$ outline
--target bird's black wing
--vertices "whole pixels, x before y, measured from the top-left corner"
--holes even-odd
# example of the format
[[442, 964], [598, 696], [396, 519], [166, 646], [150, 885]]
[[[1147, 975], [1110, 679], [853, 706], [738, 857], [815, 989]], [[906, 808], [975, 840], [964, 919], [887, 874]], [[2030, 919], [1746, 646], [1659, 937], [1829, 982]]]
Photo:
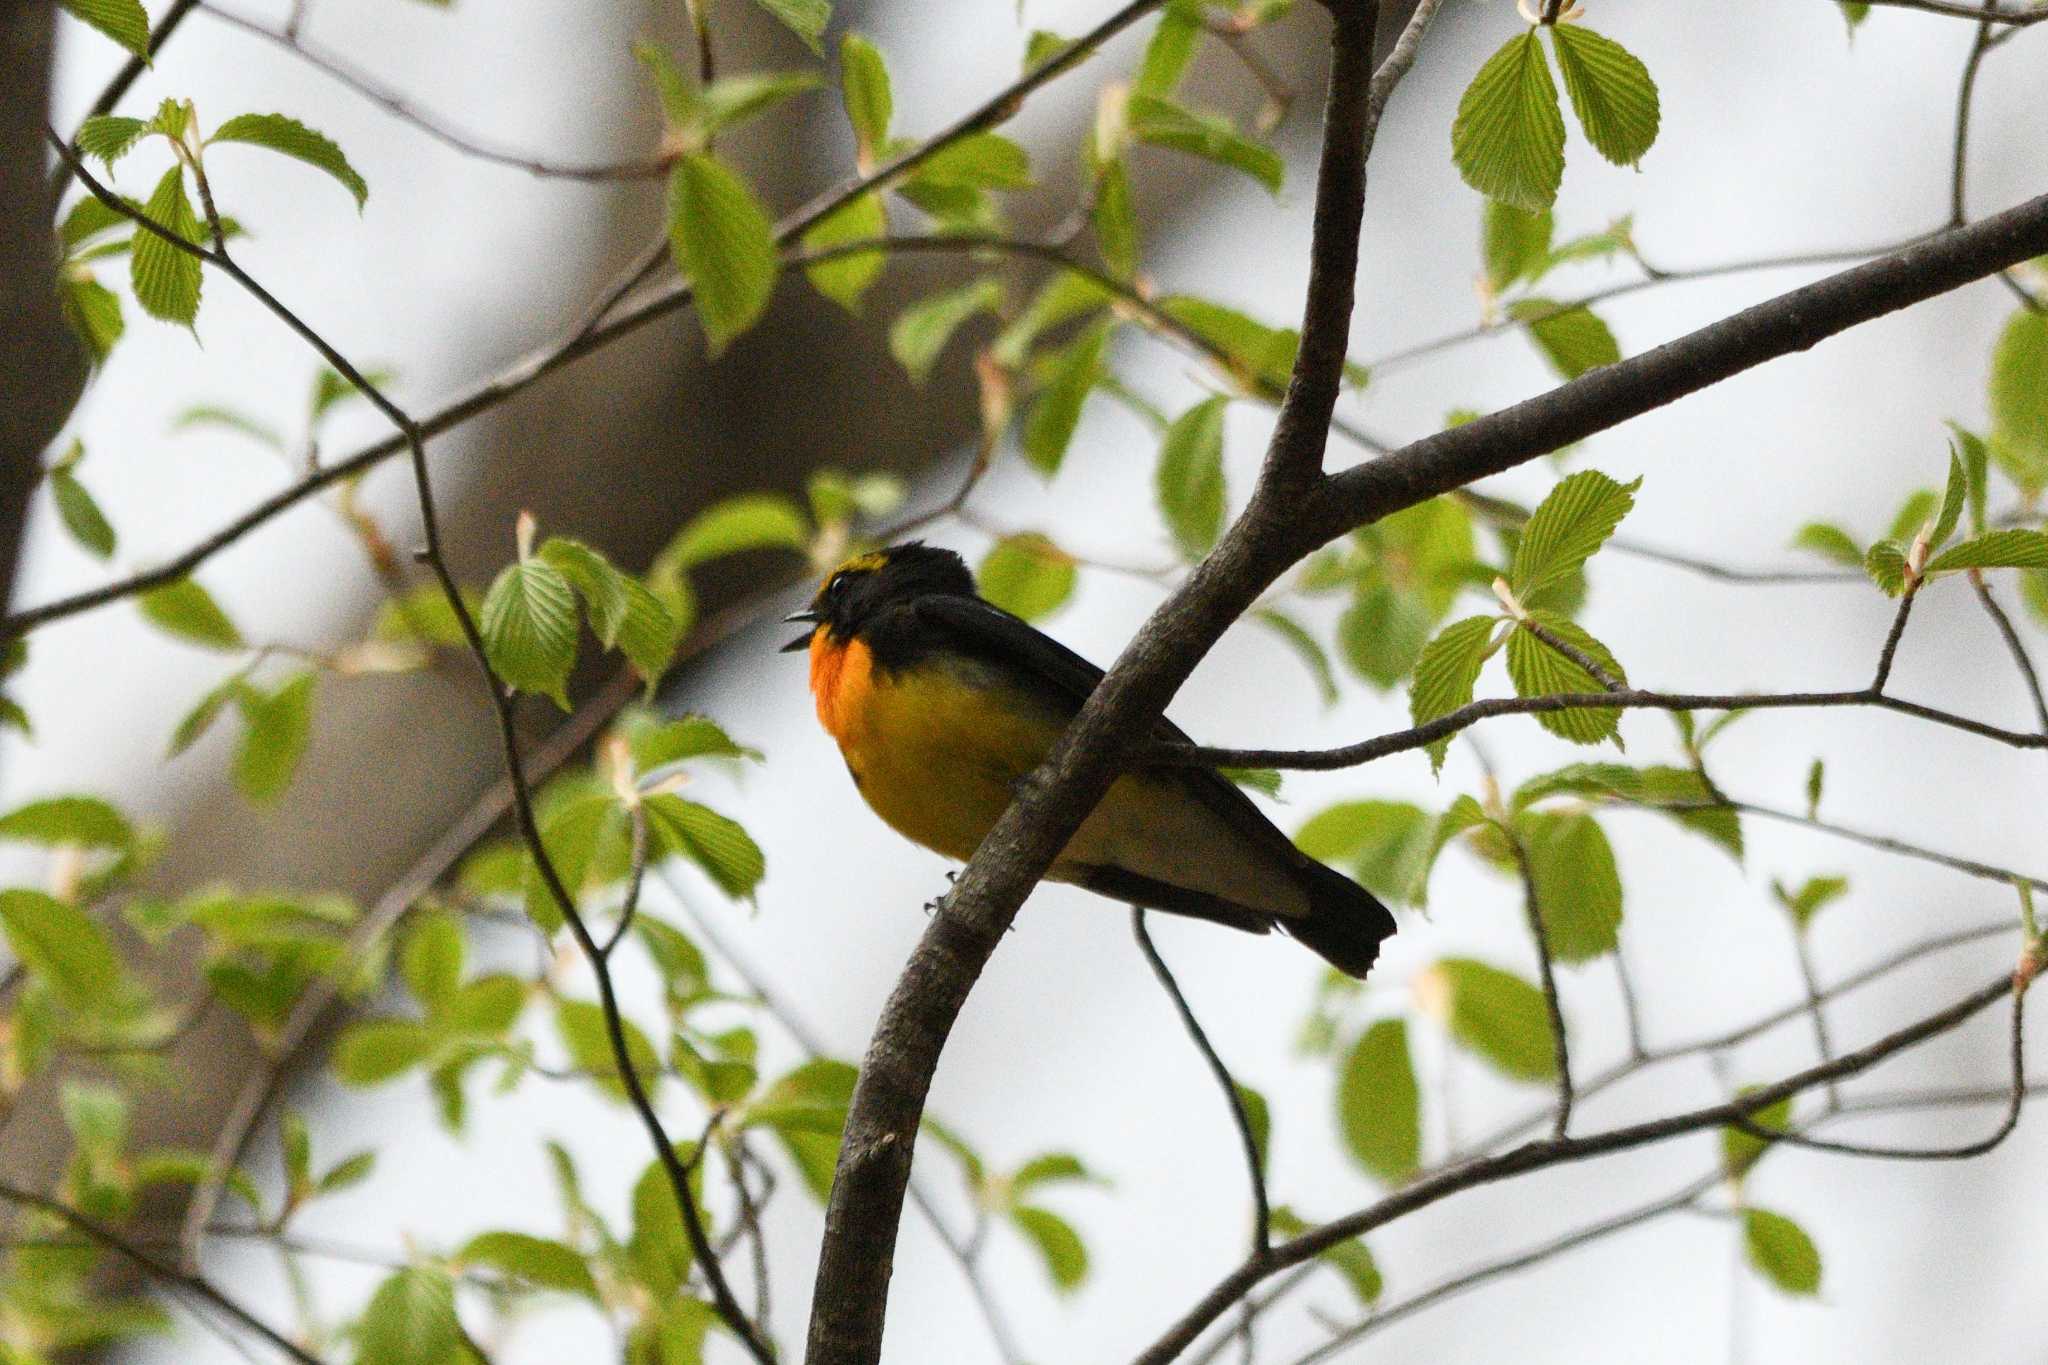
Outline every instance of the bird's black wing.
[[[952, 648], [1008, 671], [1059, 695], [1070, 711], [1080, 709], [1104, 676], [1103, 670], [1018, 617], [978, 598], [949, 595], [930, 595], [917, 599], [912, 607], [922, 628], [944, 637]], [[1227, 821], [1238, 833], [1293, 867], [1311, 863], [1240, 788], [1212, 768], [1172, 768], [1190, 792]], [[1162, 717], [1153, 735], [1158, 742], [1193, 744], [1187, 733]]]

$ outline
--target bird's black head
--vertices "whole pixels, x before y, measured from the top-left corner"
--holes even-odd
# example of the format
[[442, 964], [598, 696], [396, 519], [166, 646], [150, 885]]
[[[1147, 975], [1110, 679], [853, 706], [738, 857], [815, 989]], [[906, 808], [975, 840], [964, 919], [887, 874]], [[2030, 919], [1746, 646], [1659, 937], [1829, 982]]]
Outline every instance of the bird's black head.
[[854, 638], [887, 609], [929, 595], [975, 596], [974, 578], [958, 553], [913, 541], [853, 557], [829, 574], [808, 608], [784, 619], [809, 624], [814, 628], [784, 647], [786, 652], [807, 647], [817, 628], [826, 630], [830, 638], [843, 641]]

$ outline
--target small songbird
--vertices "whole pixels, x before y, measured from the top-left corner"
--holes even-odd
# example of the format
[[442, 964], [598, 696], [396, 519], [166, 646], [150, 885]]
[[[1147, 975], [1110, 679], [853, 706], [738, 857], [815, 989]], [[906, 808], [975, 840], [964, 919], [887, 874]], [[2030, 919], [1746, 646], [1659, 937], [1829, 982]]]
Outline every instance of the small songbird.
[[[970, 572], [957, 553], [912, 542], [850, 559], [827, 577], [809, 607], [785, 619], [812, 627], [784, 650], [808, 649], [816, 711], [869, 806], [899, 834], [952, 860], [967, 860], [1103, 676], [1101, 670], [1019, 618], [979, 598]], [[1047, 875], [1129, 904], [1199, 918], [1260, 935], [1277, 926], [1353, 977], [1364, 977], [1396, 924], [1385, 907], [1356, 883], [1303, 853], [1229, 780], [1208, 769], [1155, 767], [1121, 775], [1057, 857]], [[1188, 742], [1182, 731], [1162, 720], [1155, 735], [1164, 742]]]

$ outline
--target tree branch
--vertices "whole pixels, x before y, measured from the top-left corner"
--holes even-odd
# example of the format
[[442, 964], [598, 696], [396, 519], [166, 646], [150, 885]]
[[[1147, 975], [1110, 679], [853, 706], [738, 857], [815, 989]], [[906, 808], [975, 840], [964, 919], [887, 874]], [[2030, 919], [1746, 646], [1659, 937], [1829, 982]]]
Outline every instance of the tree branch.
[[1568, 1130], [1574, 1102], [1574, 1090], [1567, 1033], [1544, 914], [1527, 851], [1518, 837], [1510, 834], [1508, 839], [1521, 881], [1524, 909], [1539, 967], [1539, 979], [1551, 1033], [1556, 1077], [1557, 1099], [1553, 1136], [1563, 1138]]

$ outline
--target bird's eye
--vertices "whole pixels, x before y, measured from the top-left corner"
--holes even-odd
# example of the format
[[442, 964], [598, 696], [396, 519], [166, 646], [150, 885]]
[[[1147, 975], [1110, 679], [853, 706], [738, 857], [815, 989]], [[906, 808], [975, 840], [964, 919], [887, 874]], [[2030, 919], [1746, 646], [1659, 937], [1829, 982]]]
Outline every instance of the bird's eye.
[[841, 573], [833, 576], [827, 585], [826, 591], [828, 596], [833, 597], [841, 596], [846, 588], [848, 575]]

